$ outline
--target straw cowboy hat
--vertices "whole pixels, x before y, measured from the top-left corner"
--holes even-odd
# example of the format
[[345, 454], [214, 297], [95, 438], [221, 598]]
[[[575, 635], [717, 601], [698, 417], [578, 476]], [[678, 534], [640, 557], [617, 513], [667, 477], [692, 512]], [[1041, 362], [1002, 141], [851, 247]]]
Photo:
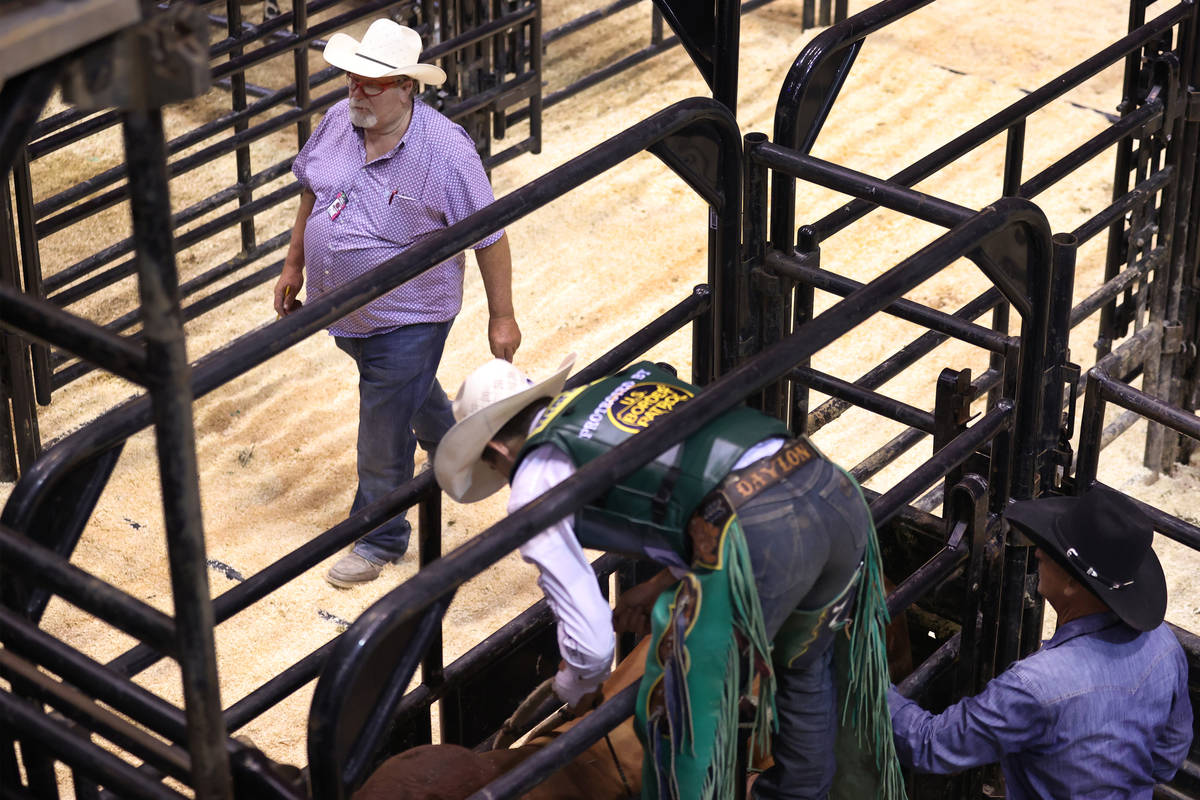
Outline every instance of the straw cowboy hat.
[[1151, 521], [1132, 500], [1117, 491], [1097, 485], [1077, 497], [1052, 497], [1012, 503], [1004, 512], [1004, 517], [1096, 595], [1127, 624], [1140, 631], [1152, 630], [1162, 623], [1167, 605], [1166, 583], [1162, 567], [1151, 546], [1154, 533]]
[[575, 354], [569, 354], [554, 373], [539, 381], [534, 381], [509, 362], [496, 358], [473, 371], [464, 381], [452, 405], [456, 423], [438, 443], [434, 460], [434, 469], [438, 484], [454, 499], [463, 503], [475, 502], [491, 495], [505, 485], [505, 477], [481, 460], [485, 446], [504, 425], [531, 403], [542, 398], [552, 398], [560, 393], [575, 360]]
[[439, 86], [446, 80], [446, 73], [437, 65], [417, 63], [423, 46], [421, 36], [415, 31], [384, 17], [373, 21], [360, 42], [347, 34], [338, 32], [331, 36], [323, 52], [324, 59], [330, 64], [351, 73], [368, 78], [381, 78], [397, 76], [409, 76], [424, 84]]

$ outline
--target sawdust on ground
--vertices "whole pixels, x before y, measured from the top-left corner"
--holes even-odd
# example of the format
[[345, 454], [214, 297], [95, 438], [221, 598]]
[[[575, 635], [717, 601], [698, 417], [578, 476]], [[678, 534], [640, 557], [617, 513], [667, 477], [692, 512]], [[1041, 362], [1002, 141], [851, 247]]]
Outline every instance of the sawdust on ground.
[[[945, 0], [868, 41], [812, 154], [885, 178], [1033, 90], [1122, 35], [1127, 16], [1122, 0], [987, 3], [980, 0]], [[706, 207], [657, 159], [643, 154], [511, 226], [516, 304], [525, 339], [515, 362], [533, 375], [543, 373], [573, 350], [585, 364], [683, 298], [706, 277]], [[319, 334], [196, 402], [195, 419], [208, 556], [246, 577], [343, 519], [353, 494], [357, 399], [354, 371], [327, 335]], [[415, 573], [414, 553], [369, 586], [342, 592], [324, 583], [325, 562], [217, 629], [223, 703], [228, 706], [330, 639], [381, 595]], [[148, 431], [131, 438], [72, 560], [75, 564], [169, 613], [171, 606], [153, 437]], [[546, 111], [542, 154], [522, 157], [493, 172], [496, 194], [504, 195], [677, 100], [709, 92], [683, 51], [677, 49]], [[743, 131], [771, 131], [774, 107], [787, 67], [816, 31], [800, 31], [800, 0], [778, 0], [743, 17], [738, 117]], [[512, 554], [461, 589], [444, 622], [447, 662], [540, 597], [532, 569]], [[1031, 119], [1026, 138], [1026, 179], [1103, 127], [1119, 100], [1120, 70], [1112, 68]], [[822, 266], [865, 282], [941, 234], [937, 227], [880, 210], [822, 245]], [[650, 30], [648, 3], [552, 46], [546, 60], [553, 88], [644, 45]], [[1195, 524], [1198, 472], [1192, 467], [1156, 480], [1141, 465], [1141, 424], [1104, 453], [1099, 478]], [[909, 323], [882, 316], [819, 354], [814, 366], [851, 381], [921, 332]], [[1003, 137], [917, 187], [941, 198], [978, 209], [1000, 195]], [[439, 377], [451, 392], [469, 370], [489, 357], [485, 335], [486, 305], [473, 260], [469, 258], [465, 304], [450, 336]], [[61, 437], [132, 393], [132, 385], [95, 373], [59, 393], [40, 421], [47, 442]], [[192, 359], [273, 319], [269, 283], [187, 326]], [[241, 730], [276, 760], [303, 764], [311, 684]], [[1106, 204], [1111, 184], [1111, 157], [1082, 168], [1070, 186], [1037, 198], [1056, 231], [1069, 231]], [[114, 658], [134, 642], [57, 599], [46, 613], [45, 628], [100, 661]], [[95, 137], [71, 150], [72, 157], [35, 164], [39, 197], [122, 160], [120, 139]], [[126, 234], [128, 213], [122, 206], [44, 244], [44, 267], [52, 273]], [[899, 425], [852, 412], [817, 435], [818, 444], [842, 463], [851, 466], [901, 430]], [[925, 408], [943, 366], [986, 368], [986, 357], [964, 345], [945, 345], [882, 390]], [[1200, 608], [1196, 554], [1159, 538], [1157, 546], [1168, 571], [1171, 621], [1192, 628]], [[947, 310], [956, 309], [987, 286], [981, 274], [964, 262], [911, 292], [910, 298]], [[446, 505], [444, 550], [458, 546], [502, 516], [505, 492], [475, 506]], [[181, 209], [231, 182], [228, 159], [171, 181], [174, 208]], [[185, 278], [237, 251], [236, 229], [181, 252], [178, 263]], [[175, 135], [217, 114], [228, 100], [218, 91], [167, 111], [167, 130]], [[1079, 252], [1077, 300], [1102, 283], [1102, 236]], [[812, 222], [846, 201], [819, 187], [800, 187], [797, 223]], [[178, 670], [164, 662], [138, 676], [138, 682], [175, 703], [180, 701]], [[104, 322], [134, 290], [128, 279], [75, 310]], [[256, 170], [286, 157], [295, 134], [287, 130], [254, 143]], [[689, 371], [690, 337], [678, 333], [649, 354]], [[923, 445], [868, 482], [883, 491], [929, 454]], [[291, 227], [294, 203], [257, 219], [260, 241]], [[1075, 331], [1071, 354], [1085, 366], [1093, 361], [1094, 322]], [[588, 3], [546, 4], [546, 30], [574, 16]], [[214, 596], [235, 585], [227, 570], [209, 573]], [[252, 79], [268, 86], [283, 66], [263, 67]], [[822, 309], [837, 299], [818, 295]]]

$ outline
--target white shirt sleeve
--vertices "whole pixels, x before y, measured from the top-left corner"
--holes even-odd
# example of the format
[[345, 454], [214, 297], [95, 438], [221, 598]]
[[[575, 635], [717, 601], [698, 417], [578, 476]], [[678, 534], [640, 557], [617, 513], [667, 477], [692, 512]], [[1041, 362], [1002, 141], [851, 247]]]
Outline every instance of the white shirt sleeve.
[[[560, 652], [571, 674], [558, 682], [572, 686], [572, 692], [580, 696], [596, 688], [610, 673], [615, 648], [611, 608], [601, 593], [595, 575], [573, 531], [573, 518], [567, 517], [543, 531], [518, 548], [522, 558], [536, 566], [540, 573], [538, 581], [558, 622], [557, 638]], [[575, 467], [567, 455], [553, 446], [543, 445], [525, 456], [512, 478], [508, 509], [511, 514], [575, 473]], [[564, 700], [574, 701], [559, 691]]]

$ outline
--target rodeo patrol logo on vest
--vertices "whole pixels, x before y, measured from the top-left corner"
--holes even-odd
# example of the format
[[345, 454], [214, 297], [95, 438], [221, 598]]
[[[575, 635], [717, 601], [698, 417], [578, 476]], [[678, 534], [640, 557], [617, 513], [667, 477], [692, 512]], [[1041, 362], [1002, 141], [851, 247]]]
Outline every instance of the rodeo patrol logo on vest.
[[694, 394], [684, 388], [657, 382], [645, 382], [635, 384], [624, 391], [613, 400], [608, 410], [609, 421], [617, 428], [628, 433], [637, 433], [646, 428], [659, 417], [670, 412], [678, 405], [692, 398]]

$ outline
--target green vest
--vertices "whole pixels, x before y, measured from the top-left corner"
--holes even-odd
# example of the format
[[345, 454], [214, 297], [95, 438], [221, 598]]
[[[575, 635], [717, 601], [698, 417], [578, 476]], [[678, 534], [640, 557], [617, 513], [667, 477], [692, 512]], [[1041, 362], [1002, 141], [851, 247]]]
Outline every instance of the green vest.
[[[791, 436], [784, 423], [746, 407], [735, 407], [632, 474], [576, 514], [574, 530], [583, 547], [650, 557], [661, 562], [664, 549], [687, 560], [688, 548], [684, 531], [689, 517], [704, 496], [717, 486], [747, 449], [766, 438]], [[696, 395], [699, 389], [650, 362], [640, 362], [610, 377], [561, 394], [552, 400], [518, 457], [518, 461], [534, 447], [550, 443], [566, 454], [577, 468], [617, 446]]]

